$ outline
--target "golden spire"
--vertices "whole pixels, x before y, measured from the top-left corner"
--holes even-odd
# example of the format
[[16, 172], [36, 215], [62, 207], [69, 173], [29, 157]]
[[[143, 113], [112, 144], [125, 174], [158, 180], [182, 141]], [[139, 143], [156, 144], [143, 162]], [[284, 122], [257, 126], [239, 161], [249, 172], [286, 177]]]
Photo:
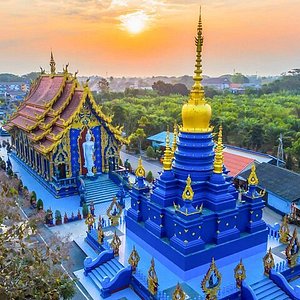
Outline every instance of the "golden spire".
[[194, 84], [190, 93], [190, 98], [188, 102], [183, 106], [182, 111], [183, 126], [182, 131], [185, 132], [211, 132], [211, 128], [209, 125], [211, 117], [211, 109], [210, 105], [206, 103], [204, 95], [204, 89], [201, 83], [202, 79], [202, 56], [203, 38], [202, 31], [201, 8], [200, 10], [199, 20], [197, 30], [197, 37], [195, 38], [196, 48], [196, 59], [194, 75], [193, 80], [194, 80]]
[[171, 170], [172, 168], [172, 151], [170, 147], [169, 129], [168, 127], [167, 131], [166, 140], [166, 147], [164, 152], [163, 167], [164, 170]]
[[177, 124], [175, 120], [174, 127], [174, 134], [172, 146], [172, 150], [173, 158], [175, 153], [177, 146], [177, 137], [178, 133], [177, 128]]
[[251, 168], [251, 172], [248, 178], [248, 184], [251, 185], [258, 185], [259, 181], [256, 174], [256, 168], [254, 164], [253, 164]]
[[144, 168], [142, 164], [142, 161], [141, 156], [138, 161], [138, 166], [135, 172], [135, 175], [138, 177], [145, 177], [145, 173], [146, 173]]
[[182, 199], [184, 200], [188, 200], [192, 201], [193, 199], [194, 194], [193, 190], [191, 186], [191, 178], [189, 174], [188, 177], [186, 181], [186, 186], [182, 194]]
[[52, 50], [51, 50], [50, 65], [50, 71], [52, 75], [54, 75], [56, 71], [56, 64], [54, 60]]
[[223, 172], [223, 152], [222, 135], [222, 125], [220, 125], [219, 130], [218, 136], [217, 145], [215, 149], [214, 169], [214, 173], [222, 174]]

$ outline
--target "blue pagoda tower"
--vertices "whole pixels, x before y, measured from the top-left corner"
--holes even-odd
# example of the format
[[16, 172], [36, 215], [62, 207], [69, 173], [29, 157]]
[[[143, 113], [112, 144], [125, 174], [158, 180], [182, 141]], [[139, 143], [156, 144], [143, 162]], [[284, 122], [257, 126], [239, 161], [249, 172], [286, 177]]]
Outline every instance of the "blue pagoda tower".
[[166, 141], [166, 147], [163, 165], [163, 171], [152, 192], [143, 182], [144, 172], [140, 162], [137, 174], [137, 181], [131, 192], [131, 208], [127, 211], [126, 221], [127, 233], [133, 238], [139, 238], [148, 246], [159, 252], [165, 260], [170, 262], [184, 272], [209, 264], [212, 259], [223, 261], [223, 265], [231, 262], [230, 258], [239, 255], [256, 251], [266, 251], [267, 233], [266, 225], [262, 218], [262, 210], [264, 205], [261, 195], [256, 192], [256, 188], [258, 181], [253, 167], [249, 180], [249, 191], [239, 199], [238, 193], [227, 176], [227, 171], [223, 164], [222, 128], [220, 126], [217, 142], [213, 142], [213, 129], [210, 125], [211, 113], [211, 106], [206, 102], [202, 83], [202, 51], [203, 41], [201, 15], [200, 16], [197, 30], [196, 45], [196, 59], [194, 75], [194, 83], [187, 103], [182, 106], [182, 124], [179, 128], [178, 138], [175, 127], [175, 137], [171, 149], [168, 135]]

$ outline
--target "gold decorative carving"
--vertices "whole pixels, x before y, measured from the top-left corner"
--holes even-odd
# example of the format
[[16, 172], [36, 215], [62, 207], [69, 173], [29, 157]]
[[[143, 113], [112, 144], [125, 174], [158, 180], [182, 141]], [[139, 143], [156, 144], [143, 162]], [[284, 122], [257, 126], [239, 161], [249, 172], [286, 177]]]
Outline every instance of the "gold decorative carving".
[[135, 246], [133, 246], [133, 249], [129, 257], [128, 262], [131, 265], [132, 269], [132, 273], [135, 273], [139, 262], [140, 261], [140, 257], [138, 253], [135, 248]]
[[218, 291], [219, 291], [222, 279], [221, 275], [217, 268], [215, 264], [214, 258], [212, 258], [212, 261], [209, 269], [201, 283], [201, 287], [206, 296], [205, 300], [216, 300]]
[[147, 278], [148, 285], [148, 289], [151, 294], [154, 295], [157, 293], [158, 287], [158, 280], [157, 275], [155, 269], [154, 257], [153, 259], [152, 257], [151, 264], [151, 265], [148, 271], [148, 280]]
[[119, 255], [119, 248], [121, 244], [121, 241], [119, 237], [116, 232], [115, 230], [113, 237], [113, 238], [110, 245], [114, 252], [114, 255], [117, 256]]
[[235, 267], [234, 272], [234, 276], [236, 280], [236, 284], [237, 288], [241, 288], [242, 281], [246, 278], [246, 271], [241, 259], [238, 265]]
[[145, 177], [146, 173], [144, 168], [142, 164], [142, 158], [140, 157], [138, 161], [138, 166], [135, 172], [135, 175], [138, 177]]
[[172, 295], [172, 300], [185, 300], [186, 298], [186, 296], [184, 292], [179, 283], [177, 283], [176, 287]]
[[274, 259], [272, 254], [271, 247], [270, 247], [266, 255], [265, 255], [263, 259], [264, 269], [264, 274], [267, 276], [269, 276], [270, 270], [275, 266]]
[[283, 218], [282, 222], [280, 226], [279, 233], [280, 237], [279, 241], [284, 244], [288, 244], [289, 242], [289, 236], [290, 232], [287, 219], [287, 218], [286, 214]]
[[111, 226], [115, 226], [119, 225], [119, 219], [122, 213], [122, 208], [120, 204], [118, 202], [116, 197], [113, 197], [113, 199], [111, 203], [106, 212], [109, 219], [111, 223]]
[[186, 181], [186, 186], [182, 194], [182, 199], [184, 200], [188, 200], [192, 201], [193, 199], [194, 194], [193, 190], [191, 186], [191, 181], [192, 183], [191, 178], [189, 174], [188, 177]]
[[290, 240], [285, 252], [288, 262], [289, 267], [293, 267], [296, 265], [299, 252], [300, 243], [299, 243], [297, 234], [297, 230], [295, 227], [292, 238]]
[[251, 172], [248, 178], [248, 184], [251, 185], [258, 185], [259, 181], [256, 174], [256, 168], [254, 164], [253, 164], [251, 168]]

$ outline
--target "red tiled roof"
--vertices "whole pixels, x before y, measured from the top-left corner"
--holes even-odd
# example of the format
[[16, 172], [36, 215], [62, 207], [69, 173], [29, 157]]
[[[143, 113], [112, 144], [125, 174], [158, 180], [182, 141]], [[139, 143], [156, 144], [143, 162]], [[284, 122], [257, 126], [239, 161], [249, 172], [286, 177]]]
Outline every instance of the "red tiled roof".
[[224, 158], [224, 164], [228, 171], [229, 170], [230, 171], [229, 175], [234, 177], [236, 176], [244, 170], [251, 164], [253, 164], [254, 160], [254, 159], [243, 157], [238, 155], [225, 152], [223, 152]]
[[[45, 154], [50, 152], [60, 141], [61, 135], [67, 128], [71, 122], [73, 117], [79, 110], [81, 105], [85, 99], [82, 98], [86, 95], [83, 89], [78, 88], [78, 80], [66, 73], [55, 75], [41, 75], [34, 86], [30, 90], [29, 94], [22, 104], [17, 112], [13, 116], [6, 125], [5, 129], [11, 131], [16, 127], [26, 132], [36, 150]], [[108, 122], [108, 128], [111, 132], [120, 134], [121, 133], [109, 124], [111, 121], [97, 108], [95, 102], [91, 102], [93, 107], [100, 118]], [[118, 136], [119, 141], [123, 142], [121, 136]], [[94, 101], [90, 94], [89, 98], [91, 97], [90, 101]]]
[[64, 83], [66, 79], [63, 75], [54, 76], [48, 75], [50, 76], [43, 76], [39, 79], [37, 88], [30, 94], [26, 101], [29, 104], [38, 105], [42, 107], [45, 107], [47, 103], [51, 102], [53, 99], [58, 93]]

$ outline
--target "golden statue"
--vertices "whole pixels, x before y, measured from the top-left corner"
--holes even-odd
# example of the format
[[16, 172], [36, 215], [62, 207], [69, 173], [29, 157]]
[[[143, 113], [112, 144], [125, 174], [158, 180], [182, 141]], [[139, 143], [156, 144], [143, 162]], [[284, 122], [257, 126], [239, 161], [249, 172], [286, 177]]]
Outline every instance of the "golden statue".
[[103, 244], [104, 236], [105, 238], [104, 232], [102, 228], [102, 226], [98, 226], [98, 242], [101, 244]]
[[114, 252], [114, 255], [117, 256], [119, 255], [119, 250], [121, 243], [121, 241], [116, 232], [115, 230], [114, 235], [112, 241], [110, 245]]
[[246, 271], [241, 259], [238, 265], [235, 267], [234, 272], [234, 276], [236, 280], [236, 286], [237, 288], [241, 288], [242, 281], [246, 278]]
[[285, 252], [288, 262], [289, 267], [293, 267], [296, 265], [299, 251], [300, 244], [298, 240], [297, 234], [297, 230], [295, 227], [292, 238], [290, 239], [289, 244], [286, 249]]
[[220, 289], [221, 282], [222, 278], [220, 273], [217, 268], [215, 264], [214, 258], [212, 258], [212, 261], [209, 269], [201, 283], [202, 290], [203, 290], [206, 296], [205, 300], [216, 300], [217, 298], [217, 294]]
[[186, 298], [186, 296], [184, 292], [179, 283], [177, 283], [175, 290], [172, 295], [172, 300], [185, 300]]
[[269, 276], [270, 271], [275, 265], [273, 256], [271, 251], [271, 247], [270, 247], [268, 252], [267, 253], [264, 257], [263, 259], [264, 269], [264, 274], [267, 276]]
[[138, 253], [135, 248], [135, 246], [133, 246], [133, 249], [129, 257], [128, 262], [131, 265], [132, 269], [132, 270], [133, 275], [136, 271], [139, 261], [140, 261], [140, 257]]
[[111, 226], [115, 226], [119, 225], [119, 220], [122, 213], [122, 207], [118, 202], [116, 197], [113, 197], [113, 199], [110, 205], [107, 210], [107, 215], [111, 223]]
[[158, 279], [156, 274], [155, 267], [154, 259], [152, 257], [151, 264], [151, 265], [148, 271], [148, 281], [147, 279], [148, 285], [148, 289], [151, 294], [154, 295], [157, 293], [158, 287]]
[[287, 216], [285, 215], [283, 218], [282, 222], [280, 226], [279, 233], [280, 237], [279, 241], [284, 244], [288, 244], [289, 242], [289, 233], [290, 233], [288, 224], [287, 220]]
[[94, 216], [90, 213], [89, 213], [85, 221], [85, 224], [89, 225], [88, 226], [88, 232], [91, 232], [92, 227], [93, 229], [93, 225], [95, 221], [95, 220]]

